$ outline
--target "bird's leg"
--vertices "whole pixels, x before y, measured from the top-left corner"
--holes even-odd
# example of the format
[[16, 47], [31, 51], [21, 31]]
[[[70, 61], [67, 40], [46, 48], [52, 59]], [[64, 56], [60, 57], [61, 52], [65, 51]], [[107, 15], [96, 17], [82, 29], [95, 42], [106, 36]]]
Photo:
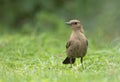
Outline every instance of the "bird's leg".
[[70, 64], [71, 64], [70, 68], [72, 68], [72, 58], [70, 58]]
[[80, 61], [81, 61], [82, 68], [84, 69], [83, 62], [83, 58], [82, 56]]

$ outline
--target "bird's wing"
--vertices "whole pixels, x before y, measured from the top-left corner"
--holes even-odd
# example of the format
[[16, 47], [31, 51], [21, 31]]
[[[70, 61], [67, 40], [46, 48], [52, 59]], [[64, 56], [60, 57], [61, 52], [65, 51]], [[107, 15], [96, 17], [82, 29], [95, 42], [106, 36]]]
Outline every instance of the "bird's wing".
[[68, 41], [66, 45], [66, 49], [70, 47], [71, 43], [71, 41]]

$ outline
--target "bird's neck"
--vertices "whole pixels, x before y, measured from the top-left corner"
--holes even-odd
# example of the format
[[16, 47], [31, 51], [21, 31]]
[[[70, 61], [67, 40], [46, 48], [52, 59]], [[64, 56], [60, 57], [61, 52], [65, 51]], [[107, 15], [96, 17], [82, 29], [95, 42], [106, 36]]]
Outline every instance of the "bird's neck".
[[72, 31], [73, 33], [77, 33], [75, 32], [79, 33], [79, 32], [84, 34], [83, 26], [81, 26], [79, 27], [74, 28], [73, 26]]
[[80, 32], [84, 34], [83, 26], [82, 27], [81, 25]]
[[84, 34], [84, 32], [83, 28], [79, 29], [74, 29], [73, 28], [72, 33], [80, 33]]

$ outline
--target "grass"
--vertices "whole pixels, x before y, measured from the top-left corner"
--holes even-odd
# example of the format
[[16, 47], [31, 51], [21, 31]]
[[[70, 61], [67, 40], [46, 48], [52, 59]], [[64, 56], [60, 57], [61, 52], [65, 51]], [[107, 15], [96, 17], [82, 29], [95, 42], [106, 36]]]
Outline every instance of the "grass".
[[63, 34], [59, 33], [55, 35], [54, 33], [48, 33], [44, 32], [46, 33], [41, 33], [37, 35], [35, 34], [10, 33], [5, 33], [1, 35], [0, 36], [0, 82], [119, 82], [120, 80], [120, 44], [114, 43], [115, 44], [104, 43], [105, 47], [97, 47], [95, 46], [100, 46], [100, 44], [96, 45], [93, 43], [91, 39], [89, 39], [89, 45], [88, 52], [85, 58], [84, 59], [84, 63], [85, 69], [83, 70], [80, 64], [79, 58], [73, 66], [73, 68], [69, 68], [70, 65], [63, 65], [62, 62], [66, 56], [65, 51], [65, 47], [69, 34]]

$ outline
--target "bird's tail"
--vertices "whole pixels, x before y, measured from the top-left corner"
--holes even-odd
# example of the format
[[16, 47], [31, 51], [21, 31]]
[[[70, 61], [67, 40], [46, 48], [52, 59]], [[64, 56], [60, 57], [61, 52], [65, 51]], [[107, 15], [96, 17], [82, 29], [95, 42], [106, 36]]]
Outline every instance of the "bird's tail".
[[[70, 64], [70, 59], [71, 58], [67, 57], [66, 58], [63, 62], [63, 64]], [[72, 65], [75, 61], [75, 58], [72, 58]]]

